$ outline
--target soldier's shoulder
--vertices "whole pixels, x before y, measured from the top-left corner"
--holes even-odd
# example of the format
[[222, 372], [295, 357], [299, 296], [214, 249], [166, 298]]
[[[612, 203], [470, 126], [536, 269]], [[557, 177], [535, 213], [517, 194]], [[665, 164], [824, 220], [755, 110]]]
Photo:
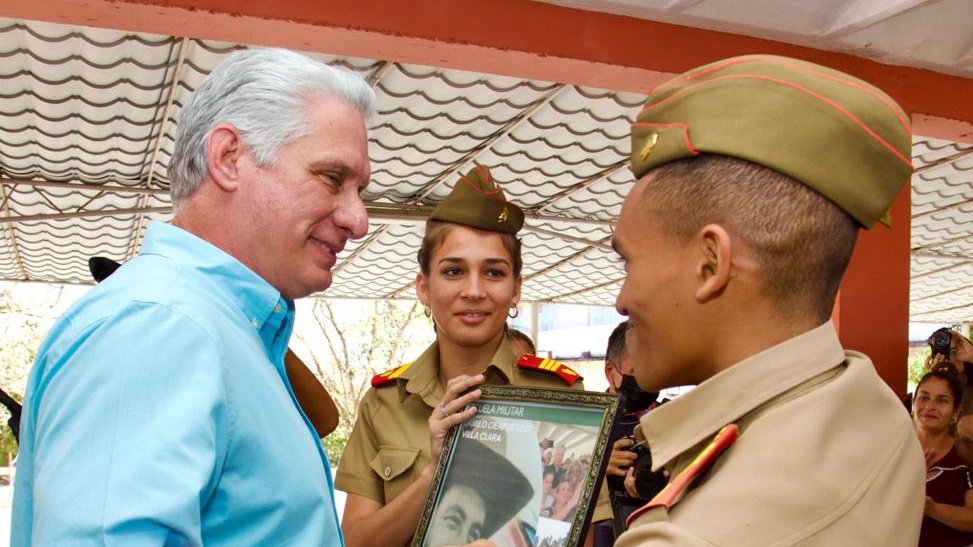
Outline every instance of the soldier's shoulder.
[[695, 456], [690, 464], [677, 475], [671, 478], [663, 489], [647, 503], [630, 514], [627, 520], [627, 525], [631, 526], [636, 519], [651, 509], [659, 507], [663, 508], [667, 511], [681, 499], [684, 493], [690, 489], [696, 479], [710, 468], [724, 451], [730, 447], [736, 441], [739, 430], [737, 425], [732, 423], [723, 427], [706, 446]]
[[566, 365], [550, 358], [544, 358], [529, 354], [525, 354], [517, 361], [516, 365], [519, 370], [532, 371], [541, 374], [553, 375], [562, 381], [565, 385], [570, 386], [583, 379], [581, 375]]
[[375, 375], [371, 380], [371, 386], [374, 388], [379, 388], [384, 386], [393, 384], [395, 380], [411, 366], [414, 362], [409, 362]]

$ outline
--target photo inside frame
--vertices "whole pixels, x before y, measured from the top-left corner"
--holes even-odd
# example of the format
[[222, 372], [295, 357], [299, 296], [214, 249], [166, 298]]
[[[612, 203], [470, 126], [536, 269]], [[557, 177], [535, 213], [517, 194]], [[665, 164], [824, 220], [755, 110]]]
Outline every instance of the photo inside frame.
[[583, 524], [594, 493], [593, 483], [598, 475], [604, 450], [598, 443], [606, 422], [606, 408], [523, 401], [489, 400], [478, 403], [478, 415], [457, 427], [452, 439], [452, 447], [436, 495], [434, 509], [425, 523], [422, 546], [461, 545], [484, 537], [501, 547], [574, 547], [580, 534], [572, 532]]

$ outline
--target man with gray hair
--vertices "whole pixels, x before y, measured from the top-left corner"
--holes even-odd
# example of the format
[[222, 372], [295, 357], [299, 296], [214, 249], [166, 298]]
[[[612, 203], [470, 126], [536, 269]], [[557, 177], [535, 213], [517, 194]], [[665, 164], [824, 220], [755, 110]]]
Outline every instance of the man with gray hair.
[[365, 125], [373, 110], [374, 93], [360, 77], [284, 50], [244, 50], [228, 56], [203, 82], [183, 109], [170, 172], [175, 215], [172, 224], [149, 223], [140, 254], [87, 294], [58, 320], [40, 349], [27, 386], [12, 527], [12, 544], [241, 545], [338, 545], [342, 543], [328, 465], [314, 429], [296, 403], [282, 362], [294, 322], [294, 299], [328, 288], [332, 281], [331, 269], [347, 240], [364, 236], [368, 221], [360, 194], [370, 178]]

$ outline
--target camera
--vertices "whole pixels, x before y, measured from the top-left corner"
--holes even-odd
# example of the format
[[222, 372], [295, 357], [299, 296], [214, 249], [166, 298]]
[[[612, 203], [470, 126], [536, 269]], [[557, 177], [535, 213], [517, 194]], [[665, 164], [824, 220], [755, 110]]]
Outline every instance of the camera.
[[[632, 497], [624, 485], [624, 478], [616, 475], [606, 475], [608, 495], [613, 514], [612, 527], [615, 538], [626, 530], [626, 521], [630, 514], [642, 506], [664, 488], [667, 478], [663, 472], [651, 472], [652, 460], [648, 444], [636, 442], [633, 445], [624, 449], [636, 453], [636, 459], [632, 465], [635, 482], [635, 487], [638, 497]], [[619, 438], [635, 439], [631, 434]]]
[[927, 342], [931, 348], [933, 355], [938, 354], [948, 357], [949, 355], [952, 334], [948, 328], [941, 328], [932, 333]]
[[637, 443], [628, 449], [636, 454], [636, 459], [632, 466], [633, 468], [635, 480], [635, 488], [639, 495], [643, 499], [650, 499], [656, 495], [665, 485], [667, 480], [661, 472], [653, 473], [651, 470], [652, 464], [652, 460], [649, 448], [645, 443]]

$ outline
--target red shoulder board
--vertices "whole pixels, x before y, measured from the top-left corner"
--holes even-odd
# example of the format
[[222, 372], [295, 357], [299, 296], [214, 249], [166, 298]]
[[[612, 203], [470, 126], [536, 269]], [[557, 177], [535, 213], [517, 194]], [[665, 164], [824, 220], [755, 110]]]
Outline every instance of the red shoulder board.
[[667, 485], [651, 500], [647, 504], [631, 513], [626, 522], [626, 527], [630, 526], [634, 519], [646, 511], [654, 507], [664, 506], [667, 510], [678, 501], [684, 491], [692, 482], [696, 478], [713, 464], [722, 453], [734, 443], [738, 435], [738, 427], [734, 424], [728, 424], [719, 431], [714, 438], [694, 459], [682, 472], [669, 481]]
[[380, 387], [392, 382], [411, 366], [412, 362], [410, 362], [385, 372], [376, 375], [372, 377], [371, 382], [372, 387]]
[[561, 363], [548, 358], [543, 358], [528, 354], [524, 354], [517, 362], [517, 366], [522, 369], [531, 369], [545, 371], [556, 375], [569, 386], [575, 382], [583, 379], [579, 374], [567, 366]]

